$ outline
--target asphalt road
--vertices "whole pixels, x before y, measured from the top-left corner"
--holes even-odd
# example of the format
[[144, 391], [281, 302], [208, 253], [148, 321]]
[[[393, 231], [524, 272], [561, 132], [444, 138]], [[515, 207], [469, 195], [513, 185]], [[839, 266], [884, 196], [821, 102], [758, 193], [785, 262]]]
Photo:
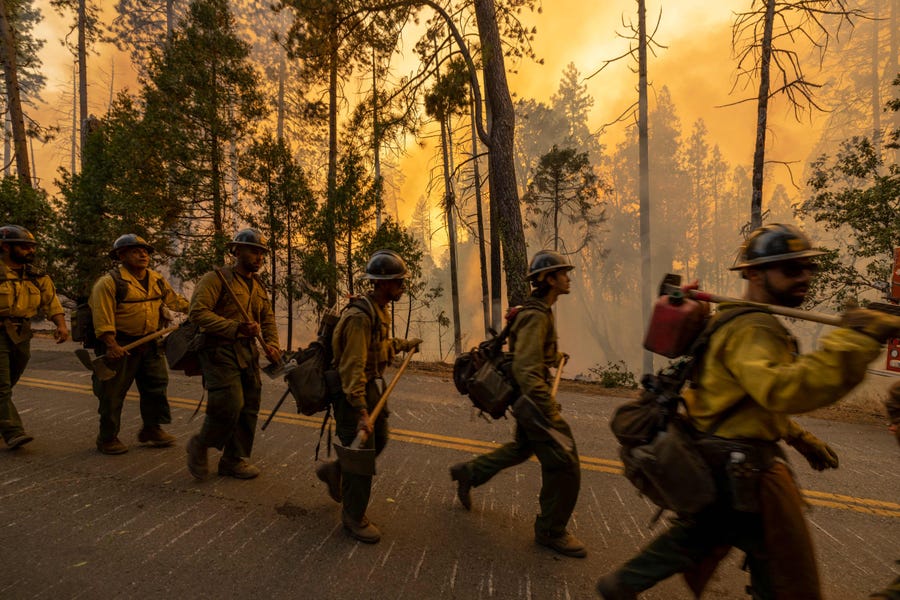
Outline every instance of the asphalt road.
[[[137, 445], [136, 435], [141, 424], [135, 395], [125, 405], [121, 438], [132, 450], [121, 456], [103, 456], [94, 449], [97, 417], [88, 374], [72, 354], [75, 345], [35, 339], [31, 363], [13, 396], [34, 443], [16, 451], [0, 451], [0, 598], [293, 598], [376, 599], [486, 598], [565, 599], [592, 598], [595, 578], [637, 551], [656, 533], [647, 526], [654, 512], [621, 475], [615, 444], [608, 429], [609, 412], [621, 399], [563, 392], [560, 397], [578, 443], [583, 465], [582, 491], [570, 529], [589, 546], [587, 559], [564, 558], [534, 544], [532, 526], [540, 480], [539, 466], [532, 461], [503, 473], [473, 492], [474, 508], [468, 513], [457, 503], [447, 467], [510, 439], [512, 422], [489, 423], [476, 418], [448, 379], [414, 371], [403, 376], [390, 402], [392, 439], [380, 460], [368, 516], [383, 529], [382, 543], [372, 546], [350, 540], [339, 525], [339, 506], [331, 501], [314, 475], [314, 455], [320, 419], [293, 415], [290, 399], [267, 431], [258, 433], [252, 459], [263, 471], [258, 480], [242, 481], [214, 476], [206, 482], [195, 482], [186, 470], [184, 445], [201, 423], [190, 419], [201, 393], [200, 379], [173, 376], [169, 387], [174, 421], [167, 429], [179, 438], [175, 448], [153, 449]], [[863, 598], [896, 576], [895, 559], [900, 558], [900, 450], [883, 427], [804, 419], [803, 424], [828, 441], [840, 455], [841, 469], [825, 473], [812, 472], [802, 459], [793, 463], [811, 509], [808, 516], [815, 540], [826, 598], [836, 600]], [[738, 569], [742, 558], [736, 550], [721, 566], [705, 598], [743, 598], [748, 575]], [[679, 579], [674, 578], [647, 592], [641, 598], [678, 599], [692, 597]], [[264, 382], [264, 415], [273, 407], [284, 388], [283, 382]]]

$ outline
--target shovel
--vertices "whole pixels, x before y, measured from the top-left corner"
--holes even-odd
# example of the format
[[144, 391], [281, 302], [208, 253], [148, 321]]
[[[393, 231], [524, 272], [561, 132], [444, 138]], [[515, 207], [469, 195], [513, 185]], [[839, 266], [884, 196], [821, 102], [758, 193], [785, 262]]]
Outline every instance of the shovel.
[[[360, 430], [348, 448], [337, 443], [333, 443], [342, 471], [362, 475], [375, 475], [375, 449], [361, 449], [362, 444], [367, 440], [368, 436], [364, 430]], [[376, 420], [400, 377], [404, 372], [417, 348], [414, 348], [408, 352], [398, 371], [382, 395], [369, 417], [369, 426], [373, 427]]]
[[[219, 278], [226, 292], [237, 307], [243, 320], [248, 323], [252, 321], [246, 309], [242, 306], [220, 268], [213, 268]], [[261, 369], [272, 379], [276, 379], [286, 374], [287, 370], [284, 361], [274, 362]], [[268, 358], [267, 350], [268, 346], [263, 337], [261, 332], [258, 332], [255, 338], [261, 346]]]
[[[86, 368], [94, 372], [100, 381], [104, 381], [110, 379], [115, 376], [117, 370], [110, 367], [106, 362], [107, 358], [105, 354], [101, 356], [92, 358], [88, 350], [83, 348], [79, 348], [74, 351], [75, 355]], [[179, 328], [176, 325], [157, 331], [128, 344], [123, 346], [123, 350], [127, 351], [160, 337]]]

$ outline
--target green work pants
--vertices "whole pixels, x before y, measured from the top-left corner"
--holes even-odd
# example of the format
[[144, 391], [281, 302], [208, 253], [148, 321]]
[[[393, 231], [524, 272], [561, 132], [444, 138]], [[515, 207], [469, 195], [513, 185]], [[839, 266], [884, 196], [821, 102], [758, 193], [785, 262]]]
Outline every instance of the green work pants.
[[240, 366], [238, 352], [249, 353], [249, 348], [239, 348], [240, 344], [254, 344], [253, 339], [248, 342], [240, 341], [233, 345], [223, 345], [202, 349], [198, 354], [203, 374], [203, 382], [208, 395], [205, 419], [198, 437], [202, 445], [223, 450], [222, 459], [231, 462], [250, 457], [252, 450], [260, 407], [261, 391], [260, 370], [256, 361], [245, 369]]
[[12, 400], [12, 390], [24, 371], [30, 358], [30, 339], [17, 344], [13, 342], [5, 330], [0, 326], [0, 432], [6, 441], [17, 435], [24, 433], [23, 425], [20, 417]]
[[[469, 462], [472, 486], [481, 486], [502, 470], [520, 464], [535, 455], [541, 464], [542, 484], [539, 499], [540, 511], [535, 520], [535, 534], [544, 537], [557, 537], [564, 534], [569, 520], [576, 504], [580, 488], [580, 466], [577, 450], [573, 445], [572, 452], [567, 452], [557, 443], [551, 440], [532, 440], [522, 426], [516, 424], [514, 440], [489, 453], [480, 456]], [[570, 427], [562, 418], [553, 421], [553, 426], [573, 440]]]
[[125, 357], [108, 365], [117, 371], [113, 377], [104, 381], [99, 380], [96, 374], [92, 375], [93, 391], [99, 401], [98, 412], [100, 417], [97, 442], [106, 442], [118, 437], [121, 425], [121, 415], [126, 395], [132, 384], [135, 383], [139, 393], [139, 406], [144, 428], [171, 423], [171, 414], [167, 396], [168, 374], [165, 358], [157, 342], [153, 341], [131, 350]]
[[[371, 493], [372, 476], [343, 472], [341, 481], [343, 510], [349, 517], [358, 522], [365, 516]], [[358, 414], [346, 400], [338, 400], [335, 404], [335, 413], [336, 433], [342, 444], [347, 448], [357, 436]], [[373, 433], [361, 447], [375, 450], [376, 458], [383, 451], [389, 440], [388, 413], [386, 405], [374, 423]], [[377, 380], [367, 382], [366, 391], [367, 410], [372, 413], [381, 396], [381, 388]]]
[[751, 578], [749, 591], [755, 600], [769, 600], [775, 597], [767, 564], [763, 520], [761, 514], [735, 511], [721, 501], [693, 517], [675, 519], [668, 529], [656, 538], [637, 555], [617, 570], [619, 581], [635, 592], [640, 592], [649, 588], [675, 574], [689, 572], [698, 568], [703, 561], [717, 553], [717, 549], [737, 547], [746, 553]]

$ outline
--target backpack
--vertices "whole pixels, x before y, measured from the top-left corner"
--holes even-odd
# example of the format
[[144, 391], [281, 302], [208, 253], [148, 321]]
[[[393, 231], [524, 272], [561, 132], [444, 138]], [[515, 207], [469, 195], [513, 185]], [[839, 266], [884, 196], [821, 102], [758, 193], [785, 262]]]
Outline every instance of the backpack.
[[482, 414], [486, 414], [495, 420], [503, 417], [510, 406], [520, 394], [519, 388], [512, 374], [513, 353], [502, 350], [510, 333], [512, 324], [522, 306], [511, 307], [506, 316], [506, 324], [498, 335], [493, 329], [489, 330], [492, 336], [467, 352], [461, 353], [453, 363], [453, 381], [460, 394], [468, 396], [471, 402]]
[[710, 319], [691, 347], [689, 353], [655, 374], [646, 374], [642, 379], [643, 392], [637, 400], [627, 402], [616, 409], [610, 421], [610, 428], [621, 445], [620, 454], [626, 477], [641, 493], [659, 507], [684, 515], [695, 514], [716, 501], [717, 493], [711, 470], [697, 447], [697, 439], [712, 435], [731, 414], [731, 409], [722, 414], [707, 432], [700, 433], [691, 424], [685, 414], [679, 411], [679, 406], [685, 404], [680, 392], [688, 379], [694, 379], [713, 333], [727, 322], [741, 315], [761, 309], [754, 307], [739, 307], [719, 313]]
[[[328, 310], [322, 317], [316, 339], [294, 357], [297, 365], [286, 374], [285, 378], [290, 392], [296, 403], [298, 413], [310, 416], [330, 408], [332, 402], [344, 396], [339, 373], [332, 365], [333, 359], [333, 351], [332, 340], [340, 315]], [[373, 337], [380, 326], [380, 322], [371, 301], [364, 297], [353, 297], [341, 312], [352, 306], [361, 309], [373, 322]]]
[[180, 327], [168, 335], [164, 341], [166, 359], [170, 370], [177, 371], [183, 371], [186, 376], [196, 376], [202, 374], [198, 353], [206, 345], [206, 336], [201, 331], [199, 326], [189, 320], [185, 320]]
[[[95, 333], [91, 309], [87, 301], [77, 305], [70, 315], [71, 328], [70, 333], [73, 341], [82, 343], [83, 347], [87, 349], [95, 349], [99, 343]], [[131, 300], [126, 300], [128, 284], [121, 275], [117, 267], [108, 272], [115, 284], [115, 304], [147, 302], [159, 300], [165, 297], [166, 290], [162, 279], [158, 279], [158, 296]], [[162, 306], [160, 310], [162, 316]]]

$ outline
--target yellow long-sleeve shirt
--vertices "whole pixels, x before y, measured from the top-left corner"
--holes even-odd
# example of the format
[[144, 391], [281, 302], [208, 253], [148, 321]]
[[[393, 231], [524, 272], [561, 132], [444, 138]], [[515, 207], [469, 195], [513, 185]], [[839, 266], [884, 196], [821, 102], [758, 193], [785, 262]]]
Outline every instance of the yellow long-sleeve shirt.
[[175, 292], [169, 283], [156, 271], [148, 269], [148, 285], [146, 290], [124, 266], [118, 266], [118, 274], [127, 284], [126, 293], [122, 302], [117, 302], [116, 293], [116, 283], [111, 273], [106, 273], [95, 282], [88, 303], [91, 309], [95, 334], [98, 338], [105, 333], [117, 332], [134, 337], [140, 337], [157, 331], [159, 327], [160, 308], [163, 304], [169, 309], [175, 312], [186, 314], [189, 306], [187, 299]]
[[549, 369], [559, 365], [558, 339], [550, 307], [541, 298], [531, 297], [526, 302], [515, 317], [510, 330], [510, 349], [513, 354], [512, 373], [523, 395], [527, 395], [551, 419], [559, 413], [559, 406], [551, 396], [551, 386], [549, 382]]
[[[203, 332], [229, 340], [236, 340], [238, 336], [238, 326], [243, 320], [239, 309], [224, 289], [221, 281], [215, 272], [208, 272], [200, 279], [191, 298], [189, 316], [191, 321], [201, 327]], [[269, 299], [263, 285], [255, 275], [248, 279], [236, 274], [229, 265], [220, 269], [230, 284], [238, 301], [252, 320], [260, 324], [262, 336], [268, 345], [280, 347], [277, 328]]]
[[408, 351], [413, 348], [406, 339], [390, 338], [391, 326], [391, 318], [389, 312], [379, 305], [370, 294], [366, 296], [379, 324], [377, 331], [373, 334], [373, 322], [366, 310], [352, 304], [344, 310], [333, 334], [333, 349], [334, 363], [340, 375], [343, 390], [350, 405], [359, 410], [366, 408], [366, 382], [382, 377], [385, 370], [397, 352]]
[[34, 272], [28, 265], [21, 273], [8, 267], [0, 261], [0, 320], [7, 317], [29, 319], [35, 316], [40, 309], [48, 318], [65, 313], [57, 296], [54, 285], [48, 275]]
[[[702, 362], [697, 387], [685, 390], [683, 395], [691, 418], [701, 431], [707, 431], [725, 411], [732, 411], [714, 434], [726, 438], [748, 438], [774, 441], [786, 436], [791, 429], [789, 415], [807, 412], [836, 402], [862, 381], [869, 363], [880, 354], [880, 344], [869, 336], [846, 328], [837, 328], [823, 336], [819, 351], [798, 355], [796, 341], [774, 315], [761, 312], [751, 312], [732, 319], [713, 334]], [[736, 304], [721, 304], [720, 310], [730, 310]]]

